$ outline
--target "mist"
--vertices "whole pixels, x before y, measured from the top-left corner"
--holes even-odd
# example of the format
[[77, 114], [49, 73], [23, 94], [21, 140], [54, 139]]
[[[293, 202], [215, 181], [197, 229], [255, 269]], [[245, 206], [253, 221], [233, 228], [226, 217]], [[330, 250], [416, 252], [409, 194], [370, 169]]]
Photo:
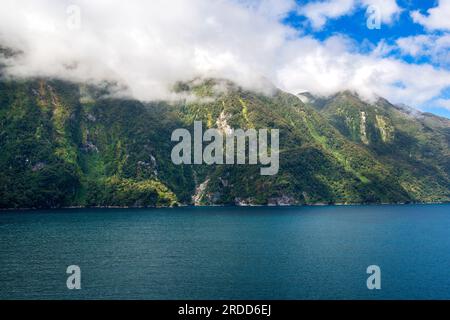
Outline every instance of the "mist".
[[321, 41], [306, 35], [299, 29], [294, 29], [282, 23], [282, 19], [299, 6], [295, 1], [257, 0], [164, 0], [141, 1], [95, 0], [62, 0], [3, 0], [0, 15], [0, 45], [21, 53], [3, 60], [6, 65], [4, 72], [9, 76], [19, 78], [48, 77], [93, 84], [105, 82], [117, 83], [121, 94], [145, 101], [174, 99], [172, 88], [177, 81], [189, 81], [196, 78], [218, 78], [230, 80], [247, 89], [269, 92], [268, 80], [281, 89], [294, 94], [306, 91], [324, 95], [347, 89], [356, 91], [368, 99], [380, 95], [397, 102], [418, 105], [435, 97], [450, 84], [450, 73], [425, 64], [415, 65], [384, 56], [378, 45], [368, 52], [361, 53], [351, 39], [338, 34]]

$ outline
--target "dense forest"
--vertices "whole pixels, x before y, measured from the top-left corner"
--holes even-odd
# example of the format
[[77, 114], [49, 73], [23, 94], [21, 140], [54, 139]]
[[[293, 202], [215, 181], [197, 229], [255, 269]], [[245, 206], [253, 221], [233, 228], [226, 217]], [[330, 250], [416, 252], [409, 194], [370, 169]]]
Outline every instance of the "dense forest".
[[[82, 206], [171, 206], [183, 204], [208, 205], [283, 205], [329, 203], [349, 204], [360, 203], [447, 202], [450, 198], [450, 120], [393, 105], [381, 98], [375, 103], [366, 102], [353, 92], [342, 92], [326, 98], [304, 94], [297, 96], [276, 90], [270, 95], [248, 91], [227, 81], [209, 79], [176, 84], [172, 90], [187, 98], [174, 102], [145, 102], [110, 97], [102, 88], [50, 79], [17, 80], [3, 79], [0, 84], [0, 208], [40, 208]], [[177, 127], [192, 130], [194, 121], [202, 121], [205, 128], [275, 128], [280, 130], [280, 170], [276, 176], [260, 176], [260, 165], [174, 165], [171, 160], [171, 134]]]

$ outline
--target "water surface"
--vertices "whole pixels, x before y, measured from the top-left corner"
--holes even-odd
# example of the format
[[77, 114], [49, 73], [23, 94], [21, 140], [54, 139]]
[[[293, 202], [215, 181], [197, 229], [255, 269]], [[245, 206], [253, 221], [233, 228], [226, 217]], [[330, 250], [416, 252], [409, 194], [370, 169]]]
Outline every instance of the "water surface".
[[[90, 209], [17, 212], [0, 212], [0, 299], [11, 299], [258, 299], [450, 299], [450, 205], [405, 205], [399, 206], [253, 207], [249, 208], [219, 207], [160, 209]], [[382, 290], [368, 290], [366, 268], [370, 265], [378, 265], [382, 269]], [[81, 290], [68, 290], [66, 286], [66, 267], [77, 264], [81, 269]]]

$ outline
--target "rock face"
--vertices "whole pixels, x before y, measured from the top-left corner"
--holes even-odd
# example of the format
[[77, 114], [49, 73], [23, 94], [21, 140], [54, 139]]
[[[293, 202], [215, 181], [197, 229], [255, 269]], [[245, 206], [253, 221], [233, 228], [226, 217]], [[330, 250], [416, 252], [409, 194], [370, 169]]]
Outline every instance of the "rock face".
[[281, 206], [287, 206], [294, 205], [298, 204], [298, 200], [297, 200], [293, 197], [285, 195], [281, 195], [283, 196], [275, 198], [270, 198], [268, 202], [268, 205]]
[[209, 179], [207, 179], [196, 188], [195, 193], [192, 198], [194, 206], [195, 205], [200, 205], [202, 204], [202, 200], [204, 201], [207, 199], [204, 199], [206, 195], [205, 192], [209, 182]]
[[[305, 92], [300, 98], [277, 90], [269, 96], [245, 90], [229, 82], [210, 79], [179, 84], [176, 89], [191, 98], [174, 102], [143, 103], [138, 101], [107, 98], [97, 88], [53, 80], [37, 80], [25, 81], [1, 80], [0, 88], [0, 208], [82, 206], [168, 206], [178, 204], [209, 205], [292, 205], [328, 203], [390, 203], [450, 201], [450, 169], [450, 120], [392, 105], [382, 98], [375, 103], [367, 103], [351, 92], [342, 92], [329, 97], [316, 97]], [[174, 165], [171, 161], [171, 134], [176, 128], [192, 129], [194, 121], [202, 121], [205, 128], [217, 127], [225, 133], [237, 128], [280, 129], [280, 170], [276, 176], [260, 176], [260, 165]]]
[[361, 111], [360, 129], [360, 138], [363, 143], [367, 145], [369, 142], [367, 136], [366, 119], [366, 113], [363, 111]]

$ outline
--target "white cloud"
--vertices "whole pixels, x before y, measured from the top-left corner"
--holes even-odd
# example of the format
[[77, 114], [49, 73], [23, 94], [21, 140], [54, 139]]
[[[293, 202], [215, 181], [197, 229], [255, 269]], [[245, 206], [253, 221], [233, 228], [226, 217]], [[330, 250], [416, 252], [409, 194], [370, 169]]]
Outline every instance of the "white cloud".
[[[437, 98], [442, 90], [450, 86], [450, 72], [427, 65], [411, 65], [381, 54], [382, 50], [376, 49], [368, 54], [359, 53], [355, 44], [345, 36], [334, 36], [323, 42], [304, 35], [280, 23], [279, 19], [295, 6], [295, 2], [287, 0], [276, 2], [272, 0], [170, 0], [135, 1], [103, 0], [39, 0], [3, 0], [0, 15], [0, 43], [22, 51], [22, 55], [10, 61], [7, 71], [14, 76], [45, 76], [96, 83], [106, 80], [115, 81], [129, 89], [128, 94], [140, 100], [167, 99], [171, 97], [170, 87], [178, 80], [190, 80], [197, 77], [217, 77], [230, 79], [247, 88], [264, 89], [265, 82], [260, 79], [267, 78], [280, 88], [295, 94], [304, 91], [326, 94], [345, 89], [356, 90], [368, 98], [381, 95], [395, 102], [402, 102], [417, 106], [430, 99]], [[81, 30], [67, 29], [67, 6], [74, 3], [81, 8]]]
[[308, 18], [311, 23], [312, 27], [316, 29], [322, 29], [326, 23], [328, 19], [335, 19], [351, 13], [355, 8], [356, 0], [327, 0], [325, 1], [321, 1], [311, 2], [305, 5], [299, 9], [299, 14], [304, 16]]
[[262, 15], [276, 18], [280, 18], [284, 16], [284, 15], [292, 10], [296, 9], [297, 6], [295, 0], [232, 0], [246, 7], [254, 10]]
[[[285, 40], [293, 31], [280, 24], [271, 11], [266, 15], [267, 8], [277, 7], [277, 15], [281, 15], [280, 6], [271, 5], [272, 1], [253, 1], [251, 9], [235, 1], [179, 0], [126, 1], [87, 0], [69, 1], [43, 0], [39, 1], [25, 0], [3, 0], [0, 15], [0, 42], [24, 52], [22, 56], [11, 65], [9, 72], [21, 76], [37, 75], [56, 76], [82, 81], [105, 79], [119, 81], [129, 86], [132, 94], [140, 99], [154, 99], [168, 96], [170, 84], [178, 80], [188, 80], [198, 76], [224, 77], [236, 80], [243, 85], [250, 86], [258, 83], [256, 74], [266, 74], [271, 63]], [[81, 10], [81, 30], [68, 30], [66, 8], [74, 2]], [[67, 71], [66, 66], [78, 66]]]
[[442, 107], [448, 110], [450, 110], [450, 99], [438, 99], [436, 102], [438, 106]]
[[398, 39], [396, 42], [402, 54], [417, 58], [426, 57], [430, 58], [432, 62], [446, 68], [450, 67], [450, 34], [447, 33], [442, 35], [426, 35], [412, 36]]
[[438, 6], [432, 8], [427, 11], [427, 15], [422, 14], [420, 11], [413, 11], [410, 16], [413, 18], [414, 22], [418, 23], [422, 25], [426, 28], [430, 30], [450, 30], [450, 0], [438, 0]]
[[311, 24], [314, 29], [321, 29], [324, 27], [328, 20], [337, 19], [344, 16], [352, 14], [357, 8], [361, 8], [365, 9], [371, 6], [375, 7], [379, 11], [381, 22], [388, 24], [392, 23], [402, 10], [397, 4], [396, 0], [319, 0], [321, 1], [310, 2], [298, 9], [299, 14], [308, 18]]
[[392, 24], [397, 17], [398, 17], [402, 10], [398, 5], [396, 1], [397, 0], [361, 0], [361, 4], [367, 7], [369, 6], [373, 6], [379, 10], [382, 22], [388, 24]]
[[439, 95], [441, 91], [450, 85], [450, 72], [437, 69], [429, 65], [413, 65], [397, 60], [380, 56], [376, 54], [364, 55], [353, 51], [348, 46], [352, 44], [339, 37], [334, 37], [321, 44], [312, 39], [300, 39], [293, 48], [303, 48], [291, 56], [292, 60], [288, 59], [285, 64], [278, 71], [277, 76], [280, 86], [291, 92], [299, 93], [305, 91], [310, 91], [325, 95], [348, 89], [355, 90], [368, 99], [372, 99], [378, 96], [383, 96], [396, 103], [402, 102], [414, 106], [418, 106]]
[[417, 36], [412, 36], [408, 37], [400, 38], [396, 41], [396, 43], [403, 54], [409, 55], [415, 57], [423, 55], [426, 51], [429, 46], [431, 40], [429, 35], [421, 35]]

